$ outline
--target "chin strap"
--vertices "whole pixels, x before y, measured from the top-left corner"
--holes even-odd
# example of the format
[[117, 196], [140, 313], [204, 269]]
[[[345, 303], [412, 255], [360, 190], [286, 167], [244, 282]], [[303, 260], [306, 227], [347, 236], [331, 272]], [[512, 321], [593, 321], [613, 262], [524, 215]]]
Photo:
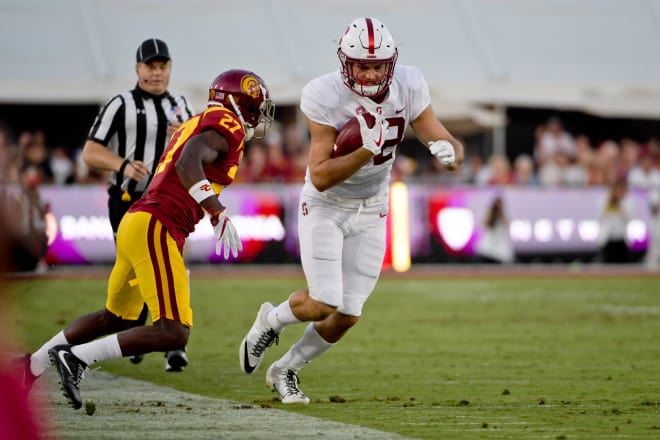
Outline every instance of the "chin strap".
[[253, 137], [254, 133], [254, 128], [248, 127], [243, 117], [241, 112], [232, 95], [228, 93], [228, 97], [233, 107], [235, 112], [239, 118], [243, 126], [245, 134], [245, 141], [249, 140]]

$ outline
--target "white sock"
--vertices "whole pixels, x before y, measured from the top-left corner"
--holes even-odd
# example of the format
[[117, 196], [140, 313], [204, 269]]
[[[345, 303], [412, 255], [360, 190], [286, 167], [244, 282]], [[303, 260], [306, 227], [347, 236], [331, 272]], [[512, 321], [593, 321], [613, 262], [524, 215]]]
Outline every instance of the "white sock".
[[300, 340], [293, 345], [285, 355], [275, 362], [275, 368], [290, 368], [297, 371], [315, 358], [319, 356], [332, 347], [335, 343], [330, 343], [324, 340], [316, 331], [312, 321], [306, 328], [303, 335]]
[[268, 322], [272, 329], [278, 333], [282, 331], [284, 327], [288, 325], [303, 322], [296, 318], [287, 299], [287, 300], [280, 304], [270, 311], [267, 317]]
[[95, 363], [111, 359], [121, 358], [122, 354], [117, 334], [115, 334], [91, 342], [79, 345], [73, 346], [71, 350], [73, 354], [83, 361], [89, 366]]
[[50, 359], [48, 355], [48, 350], [56, 345], [69, 344], [62, 330], [44, 344], [33, 354], [31, 354], [30, 361], [30, 368], [32, 375], [39, 376], [45, 372], [50, 365]]

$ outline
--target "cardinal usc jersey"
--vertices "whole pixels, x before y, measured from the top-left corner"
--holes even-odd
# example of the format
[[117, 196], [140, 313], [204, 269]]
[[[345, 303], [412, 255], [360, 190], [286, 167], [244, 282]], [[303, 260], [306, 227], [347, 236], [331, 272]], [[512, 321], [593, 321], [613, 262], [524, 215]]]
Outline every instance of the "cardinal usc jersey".
[[211, 107], [183, 123], [172, 136], [167, 147], [162, 155], [151, 182], [142, 198], [133, 204], [129, 212], [141, 211], [150, 213], [160, 221], [176, 241], [181, 252], [186, 238], [194, 229], [196, 224], [204, 217], [205, 213], [201, 206], [188, 194], [188, 188], [184, 187], [175, 169], [175, 165], [188, 140], [205, 130], [213, 129], [227, 139], [229, 146], [229, 153], [213, 162], [204, 166], [204, 173], [218, 195], [226, 185], [232, 184], [243, 155], [245, 131], [240, 121], [234, 113], [223, 107]]
[[[380, 154], [375, 156], [352, 176], [339, 184], [324, 192], [338, 197], [357, 198], [366, 198], [382, 193], [388, 193], [390, 173], [395, 156], [395, 148], [403, 138], [406, 127], [430, 105], [431, 101], [428, 85], [421, 71], [415, 67], [396, 65], [394, 76], [387, 95], [382, 103], [377, 103], [366, 97], [359, 96], [346, 86], [338, 70], [312, 80], [302, 90], [300, 108], [309, 119], [323, 125], [333, 126], [338, 130], [351, 118], [356, 116], [358, 108], [362, 107], [372, 113], [380, 113], [389, 123], [384, 144]], [[308, 167], [306, 178], [306, 186], [314, 188], [310, 179]]]

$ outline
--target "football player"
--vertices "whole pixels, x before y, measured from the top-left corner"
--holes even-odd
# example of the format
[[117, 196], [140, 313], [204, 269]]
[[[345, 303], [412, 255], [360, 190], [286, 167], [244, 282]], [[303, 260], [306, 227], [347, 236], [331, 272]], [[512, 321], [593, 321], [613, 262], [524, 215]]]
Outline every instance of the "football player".
[[[351, 22], [338, 43], [339, 70], [311, 80], [303, 89], [300, 106], [307, 119], [311, 140], [307, 172], [300, 199], [298, 222], [301, 256], [307, 286], [292, 293], [287, 300], [278, 305], [267, 302], [262, 305], [253, 324], [239, 348], [240, 366], [245, 373], [253, 373], [261, 363], [266, 349], [273, 344], [286, 326], [301, 322], [310, 322], [300, 339], [280, 358], [269, 367], [266, 373], [266, 384], [279, 393], [283, 403], [309, 403], [309, 399], [299, 388], [298, 371], [333, 346], [359, 321], [364, 304], [374, 289], [379, 276], [386, 247], [386, 227], [390, 173], [398, 144], [403, 138], [406, 127], [410, 125], [419, 139], [446, 168], [455, 170], [464, 160], [464, 149], [435, 116], [426, 79], [416, 67], [396, 65], [398, 52], [394, 38], [385, 25], [377, 18], [363, 17]], [[333, 157], [333, 147], [340, 127], [353, 117], [358, 118], [363, 147], [344, 155]], [[375, 121], [371, 127], [366, 123], [365, 112], [370, 113]]]
[[[208, 108], [184, 122], [173, 135], [158, 164], [152, 181], [142, 198], [135, 202], [121, 221], [117, 236], [117, 258], [109, 279], [105, 308], [79, 318], [68, 327], [51, 338], [29, 358], [26, 382], [33, 382], [47, 367], [49, 358], [58, 371], [63, 389], [72, 406], [77, 409], [82, 405], [79, 384], [89, 366], [101, 361], [185, 346], [193, 322], [187, 273], [182, 254], [185, 240], [207, 213], [217, 238], [216, 253], [228, 260], [230, 251], [234, 258], [243, 247], [225, 208], [217, 198], [223, 188], [232, 183], [243, 155], [245, 141], [251, 138], [258, 124], [263, 124], [263, 134], [274, 119], [274, 107], [265, 83], [257, 74], [245, 70], [229, 70], [216, 77], [210, 85]], [[154, 325], [130, 327], [140, 314], [143, 303], [147, 303]]]

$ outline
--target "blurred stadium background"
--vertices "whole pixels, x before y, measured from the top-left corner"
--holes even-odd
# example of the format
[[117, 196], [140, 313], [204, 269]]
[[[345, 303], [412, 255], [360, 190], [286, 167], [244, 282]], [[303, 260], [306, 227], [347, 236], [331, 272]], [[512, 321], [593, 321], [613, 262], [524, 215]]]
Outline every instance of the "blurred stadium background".
[[[263, 142], [252, 142], [235, 184], [223, 194], [247, 246], [239, 263], [297, 263], [296, 208], [307, 152], [307, 133], [297, 105], [301, 88], [311, 78], [337, 68], [336, 41], [347, 24], [355, 17], [372, 14], [386, 23], [399, 43], [399, 63], [419, 66], [428, 80], [438, 118], [467, 145], [467, 159], [461, 172], [443, 172], [411, 134], [400, 147], [395, 165], [386, 266], [402, 272], [415, 263], [482, 261], [478, 248], [485, 233], [485, 219], [493, 200], [502, 199], [514, 262], [602, 262], [603, 229], [600, 222], [613, 183], [626, 182], [628, 262], [642, 266], [652, 239], [654, 217], [648, 205], [660, 183], [660, 0], [498, 0], [402, 0], [310, 2], [301, 0], [248, 1], [94, 0], [1, 0], [0, 7], [0, 145], [4, 162], [19, 165], [20, 175], [3, 174], [3, 183], [12, 186], [28, 179], [39, 207], [47, 207], [46, 222], [29, 226], [48, 230], [48, 246], [41, 261], [28, 261], [27, 268], [75, 264], [109, 264], [114, 258], [112, 234], [106, 215], [105, 176], [85, 168], [79, 157], [88, 129], [100, 106], [115, 93], [134, 87], [134, 53], [140, 41], [155, 36], [167, 42], [173, 57], [172, 91], [188, 96], [197, 112], [205, 106], [208, 83], [218, 72], [235, 67], [252, 69], [267, 81], [277, 106], [277, 124]], [[212, 232], [203, 223], [190, 239], [186, 255], [191, 262], [215, 262]]]

